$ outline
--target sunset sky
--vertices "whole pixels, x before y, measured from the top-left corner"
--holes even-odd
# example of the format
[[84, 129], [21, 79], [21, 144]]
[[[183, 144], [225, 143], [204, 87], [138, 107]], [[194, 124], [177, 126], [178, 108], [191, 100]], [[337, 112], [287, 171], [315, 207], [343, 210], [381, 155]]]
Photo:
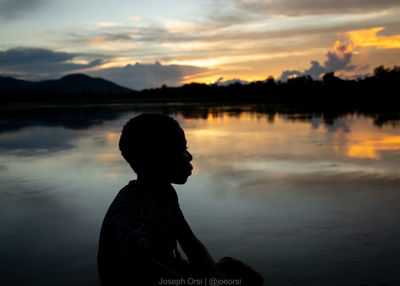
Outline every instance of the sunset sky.
[[343, 0], [329, 1], [319, 0], [149, 0], [122, 0], [118, 1], [90, 0], [83, 1], [39, 0], [0, 0], [0, 75], [7, 75], [23, 79], [36, 80], [58, 78], [67, 74], [81, 72], [111, 80], [121, 85], [136, 89], [160, 86], [164, 84], [175, 86], [190, 82], [202, 82], [209, 83], [239, 79], [248, 81], [263, 80], [270, 76], [284, 80], [289, 77], [307, 74], [317, 78], [327, 72], [334, 71], [336, 75], [343, 77], [354, 77], [368, 75], [379, 65], [390, 67], [400, 64], [400, 0]]

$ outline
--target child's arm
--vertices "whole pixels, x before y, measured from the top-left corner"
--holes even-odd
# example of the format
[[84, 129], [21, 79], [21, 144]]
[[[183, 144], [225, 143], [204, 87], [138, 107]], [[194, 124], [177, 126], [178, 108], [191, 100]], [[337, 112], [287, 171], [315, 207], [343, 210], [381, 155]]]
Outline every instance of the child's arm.
[[217, 266], [215, 262], [210, 254], [204, 244], [200, 242], [192, 231], [189, 225], [186, 221], [182, 214], [180, 216], [179, 230], [178, 233], [178, 240], [183, 250], [189, 259], [192, 265], [193, 265], [202, 273], [210, 276], [225, 277]]

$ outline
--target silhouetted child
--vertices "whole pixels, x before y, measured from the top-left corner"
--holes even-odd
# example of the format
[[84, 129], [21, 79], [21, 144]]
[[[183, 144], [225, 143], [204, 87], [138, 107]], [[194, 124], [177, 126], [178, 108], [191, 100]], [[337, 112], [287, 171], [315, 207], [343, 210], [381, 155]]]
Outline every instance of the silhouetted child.
[[[205, 278], [215, 277], [219, 279], [236, 278], [241, 278], [239, 285], [262, 285], [262, 277], [242, 262], [231, 258], [223, 258], [218, 265], [214, 261], [204, 245], [196, 238], [184, 217], [178, 203], [177, 195], [171, 183], [184, 184], [191, 174], [192, 168], [191, 162], [192, 156], [188, 151], [184, 132], [173, 118], [159, 114], [142, 114], [133, 118], [124, 126], [119, 144], [121, 153], [137, 175], [137, 180], [132, 181], [120, 191], [112, 203], [104, 219], [100, 235], [98, 258], [98, 267], [102, 285], [186, 285], [195, 278], [205, 286]], [[189, 261], [182, 259], [177, 249], [177, 240], [187, 256]]]

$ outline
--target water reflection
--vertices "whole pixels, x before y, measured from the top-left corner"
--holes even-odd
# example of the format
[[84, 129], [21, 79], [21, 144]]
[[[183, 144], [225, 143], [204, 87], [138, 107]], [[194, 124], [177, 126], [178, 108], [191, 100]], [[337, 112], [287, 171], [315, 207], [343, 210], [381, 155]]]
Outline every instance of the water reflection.
[[82, 116], [75, 120], [76, 112], [65, 112], [60, 120], [53, 121], [56, 115], [36, 120], [32, 114], [21, 119], [2, 119], [0, 134], [0, 244], [2, 276], [7, 285], [55, 285], [98, 285], [95, 266], [98, 232], [104, 213], [115, 193], [134, 176], [119, 154], [117, 146], [121, 128], [125, 121], [141, 110], [158, 110], [173, 114], [185, 130], [190, 150], [194, 157], [194, 174], [186, 185], [177, 187], [183, 211], [200, 239], [207, 245], [216, 258], [225, 255], [241, 258], [260, 270], [270, 285], [351, 285], [388, 283], [394, 285], [400, 283], [397, 273], [400, 263], [400, 249], [397, 242], [400, 238], [400, 194], [398, 190], [400, 183], [400, 146], [399, 127], [392, 124], [376, 125], [376, 116], [347, 115], [334, 118], [319, 114], [292, 114], [233, 107], [216, 108], [208, 107], [179, 108], [146, 106], [125, 110], [96, 112], [92, 119]]
[[371, 139], [371, 135], [364, 139], [359, 137], [352, 145], [347, 147], [348, 149], [347, 155], [350, 157], [361, 158], [369, 158], [378, 160], [382, 159], [380, 153], [383, 151], [398, 151], [393, 153], [393, 155], [400, 155], [399, 150], [400, 140], [400, 136], [395, 136], [381, 135], [379, 136], [375, 136]]
[[371, 119], [374, 125], [379, 127], [390, 126], [397, 128], [400, 123], [400, 113], [394, 113], [381, 114], [372, 112], [359, 114], [355, 111], [346, 111], [333, 113], [332, 111], [326, 112], [317, 108], [308, 109], [288, 106], [259, 104], [255, 105], [250, 104], [244, 105], [239, 104], [227, 105], [215, 103], [210, 104], [204, 103], [184, 103], [186, 104], [174, 103], [169, 104], [163, 103], [136, 103], [138, 104], [90, 105], [57, 105], [22, 106], [3, 108], [0, 114], [0, 133], [32, 126], [39, 126], [64, 127], [70, 129], [87, 129], [111, 120], [115, 120], [125, 112], [158, 112], [168, 114], [180, 114], [186, 119], [207, 119], [208, 117], [217, 118], [224, 114], [231, 117], [238, 117], [245, 113], [251, 112], [257, 117], [266, 119], [272, 124], [277, 114], [282, 115], [289, 121], [295, 121], [310, 122], [315, 128], [322, 124], [329, 128], [334, 129], [343, 124], [341, 120], [349, 115], [361, 115]]

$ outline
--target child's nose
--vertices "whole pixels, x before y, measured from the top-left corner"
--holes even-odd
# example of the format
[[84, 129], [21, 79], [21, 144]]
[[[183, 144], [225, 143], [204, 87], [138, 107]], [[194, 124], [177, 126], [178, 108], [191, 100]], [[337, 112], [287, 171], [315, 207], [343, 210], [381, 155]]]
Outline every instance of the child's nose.
[[192, 161], [193, 158], [190, 152], [186, 150], [186, 155], [189, 161]]

